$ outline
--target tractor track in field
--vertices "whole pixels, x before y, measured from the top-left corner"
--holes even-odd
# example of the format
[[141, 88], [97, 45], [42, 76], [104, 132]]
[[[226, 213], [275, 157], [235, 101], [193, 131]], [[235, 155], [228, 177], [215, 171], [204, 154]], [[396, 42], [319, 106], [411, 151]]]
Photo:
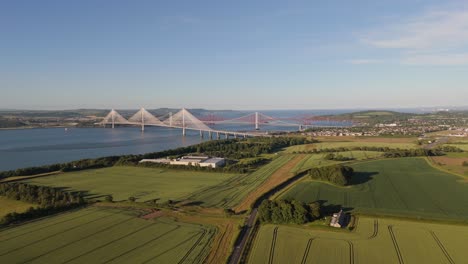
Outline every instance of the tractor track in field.
[[443, 244], [439, 239], [435, 233], [436, 232], [430, 231], [429, 232], [434, 239], [435, 241], [438, 245], [441, 250], [449, 262], [449, 263], [454, 264], [456, 264], [455, 263], [446, 249]]
[[350, 264], [354, 264], [354, 244], [350, 241], [345, 241], [348, 243], [349, 247], [349, 260]]
[[273, 233], [272, 243], [271, 245], [269, 257], [269, 262], [267, 263], [272, 264], [273, 262], [274, 252], [276, 244], [278, 228], [279, 227], [275, 227]]
[[404, 261], [398, 244], [394, 233], [393, 230], [393, 225], [389, 225], [388, 228], [392, 241], [394, 245], [395, 250], [398, 258], [398, 260], [400, 264], [404, 264]]
[[144, 264], [148, 263], [153, 260], [163, 255], [172, 250], [173, 250], [189, 241], [193, 238], [199, 235], [199, 233], [197, 233], [182, 241], [176, 245], [162, 252], [157, 255], [150, 258], [142, 262], [142, 264]]
[[113, 228], [119, 225], [130, 221], [134, 219], [133, 218], [129, 218], [106, 227], [105, 228], [86, 236], [68, 243], [62, 245], [58, 247], [43, 253], [39, 255], [25, 261], [26, 262], [30, 262], [37, 259], [61, 249], [66, 247], [72, 244], [79, 242], [96, 235], [97, 234], [104, 232]]
[[197, 246], [199, 245], [202, 240], [205, 236], [207, 232], [204, 228], [202, 234], [192, 246], [183, 257], [178, 263], [179, 264], [181, 264], [185, 262], [185, 261], [196, 247]]
[[[85, 214], [69, 219], [46, 225], [38, 228], [39, 229], [34, 229], [31, 231], [25, 232], [9, 238], [4, 240], [0, 240], [0, 244], [2, 242], [8, 241], [15, 238], [25, 235], [30, 235], [31, 233], [45, 229], [51, 226], [75, 220], [83, 217], [86, 216], [97, 213], [102, 212], [97, 210], [96, 211], [92, 211], [89, 213]], [[42, 220], [43, 219], [38, 219], [38, 221]], [[104, 210], [106, 210], [105, 208]]]
[[309, 239], [307, 244], [306, 247], [301, 263], [302, 264], [306, 264], [307, 260], [310, 250], [312, 243], [316, 238], [312, 238], [310, 239]]
[[[113, 240], [106, 243], [100, 246], [87, 251], [64, 262], [64, 263], [68, 263], [72, 261], [82, 257], [88, 254], [96, 251], [109, 245], [134, 234], [144, 230], [157, 224], [155, 223], [150, 225], [149, 225], [139, 229], [131, 233], [125, 235]], [[170, 230], [152, 240], [154, 240], [158, 239], [163, 236], [179, 228], [180, 228], [180, 226], [176, 226], [176, 228]], [[128, 253], [130, 251], [128, 251], [114, 258], [117, 258], [123, 255]], [[105, 262], [108, 262], [112, 260], [109, 260]], [[132, 249], [133, 250], [136, 248]]]
[[367, 239], [373, 239], [377, 237], [378, 233], [378, 220], [376, 219], [374, 219], [374, 229], [373, 234]]
[[0, 256], [2, 256], [15, 252], [24, 248], [35, 244], [55, 236], [62, 234], [62, 233], [70, 231], [86, 225], [115, 215], [116, 214], [118, 214], [118, 212], [116, 213], [109, 214], [85, 223], [78, 225], [76, 225], [72, 227], [61, 231], [40, 239], [41, 240], [36, 240], [32, 242], [26, 244], [14, 249], [8, 251], [4, 253], [0, 254]]

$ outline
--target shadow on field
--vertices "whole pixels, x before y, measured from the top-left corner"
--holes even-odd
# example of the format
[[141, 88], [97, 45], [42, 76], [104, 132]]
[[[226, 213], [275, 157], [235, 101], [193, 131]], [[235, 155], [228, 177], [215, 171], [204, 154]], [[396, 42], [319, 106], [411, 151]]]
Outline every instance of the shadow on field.
[[339, 212], [341, 210], [346, 213], [350, 212], [355, 208], [349, 207], [343, 207], [342, 205], [332, 204], [328, 204], [328, 200], [319, 200], [317, 201], [320, 205], [321, 211], [324, 215], [331, 215], [331, 214]]
[[354, 174], [351, 178], [349, 185], [356, 185], [365, 183], [373, 179], [374, 178], [373, 176], [380, 174], [377, 172], [354, 172]]

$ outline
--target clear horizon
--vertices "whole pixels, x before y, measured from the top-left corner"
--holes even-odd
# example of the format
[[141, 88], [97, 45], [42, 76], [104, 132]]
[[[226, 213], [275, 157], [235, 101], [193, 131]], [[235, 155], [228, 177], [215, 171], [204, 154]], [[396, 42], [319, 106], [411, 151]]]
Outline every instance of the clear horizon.
[[193, 108], [242, 110], [387, 109], [454, 107], [467, 107], [468, 90], [468, 3], [464, 1], [404, 0], [370, 2], [366, 1], [313, 3], [306, 1], [241, 1], [221, 3], [217, 1], [172, 1], [167, 3], [151, 1], [90, 1], [69, 2], [45, 0], [34, 2], [13, 1], [0, 3], [0, 32], [4, 37], [0, 43], [0, 109], [58, 110], [83, 108], [120, 109], [180, 107]]

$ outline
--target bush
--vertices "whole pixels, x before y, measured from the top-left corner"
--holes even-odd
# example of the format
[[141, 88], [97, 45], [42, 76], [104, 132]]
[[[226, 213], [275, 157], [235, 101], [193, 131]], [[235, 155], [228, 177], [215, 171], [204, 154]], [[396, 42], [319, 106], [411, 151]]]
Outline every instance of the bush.
[[259, 207], [258, 212], [260, 221], [264, 223], [285, 224], [289, 223], [294, 224], [303, 224], [308, 222], [312, 219], [315, 219], [315, 217], [311, 217], [310, 208], [303, 203], [296, 200], [289, 201], [285, 200], [276, 201], [264, 200]]
[[132, 196], [133, 197], [129, 197], [128, 200], [128, 201], [133, 202], [137, 201], [136, 200], [136, 198]]
[[340, 186], [344, 186], [349, 184], [352, 177], [354, 173], [354, 169], [350, 167], [338, 165], [334, 165], [336, 166], [332, 166], [317, 168], [309, 169], [308, 173], [312, 179], [327, 181]]
[[463, 167], [464, 166], [468, 167], [468, 161], [464, 161], [463, 163]]

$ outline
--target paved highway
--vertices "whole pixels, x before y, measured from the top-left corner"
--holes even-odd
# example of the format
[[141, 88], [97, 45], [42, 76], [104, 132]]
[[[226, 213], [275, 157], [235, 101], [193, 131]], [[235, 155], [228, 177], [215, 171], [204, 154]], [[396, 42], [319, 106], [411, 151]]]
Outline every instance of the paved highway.
[[251, 212], [246, 222], [246, 224], [240, 234], [239, 237], [236, 242], [235, 247], [230, 259], [229, 264], [235, 264], [239, 263], [241, 256], [243, 250], [249, 238], [253, 228], [255, 222], [258, 209], [258, 207], [255, 207]]

